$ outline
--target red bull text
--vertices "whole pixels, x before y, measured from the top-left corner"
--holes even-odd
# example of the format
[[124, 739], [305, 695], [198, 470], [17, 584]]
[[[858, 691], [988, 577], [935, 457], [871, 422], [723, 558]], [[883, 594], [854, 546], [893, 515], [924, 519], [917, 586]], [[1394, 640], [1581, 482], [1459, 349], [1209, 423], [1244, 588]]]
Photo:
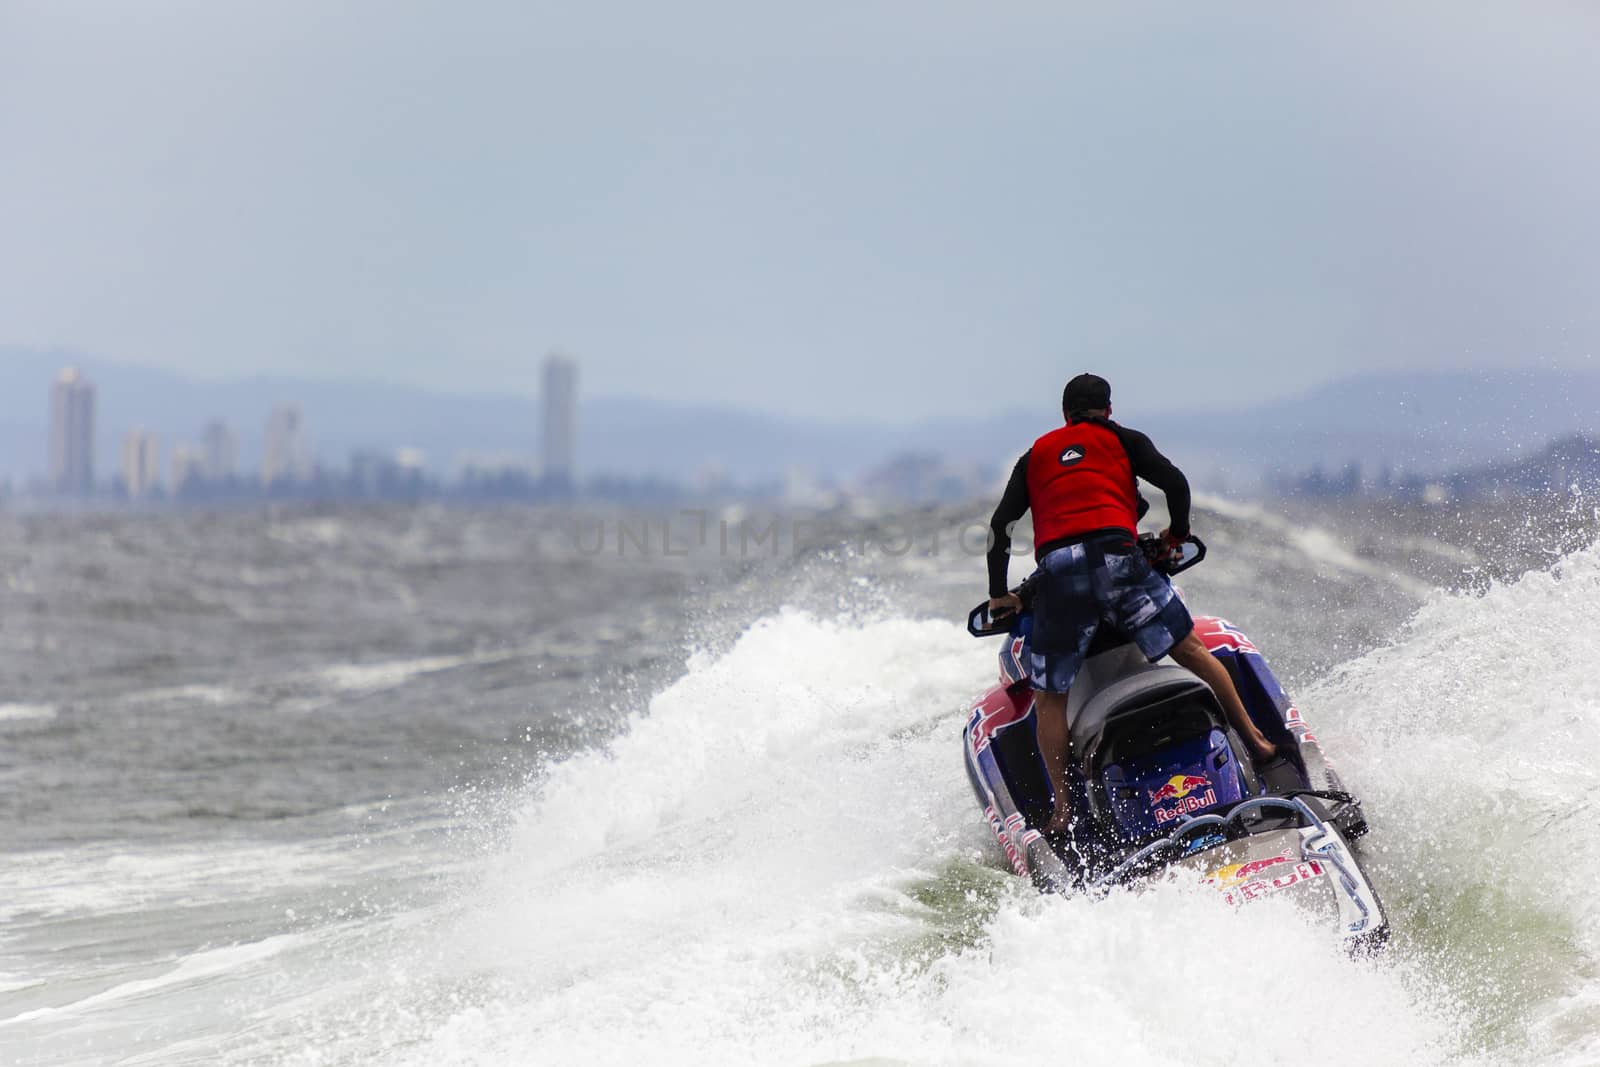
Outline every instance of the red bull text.
[[1180, 816], [1201, 810], [1216, 803], [1216, 794], [1208, 777], [1201, 775], [1174, 775], [1164, 784], [1149, 792], [1149, 799], [1152, 806], [1152, 812], [1158, 824], [1174, 820]]

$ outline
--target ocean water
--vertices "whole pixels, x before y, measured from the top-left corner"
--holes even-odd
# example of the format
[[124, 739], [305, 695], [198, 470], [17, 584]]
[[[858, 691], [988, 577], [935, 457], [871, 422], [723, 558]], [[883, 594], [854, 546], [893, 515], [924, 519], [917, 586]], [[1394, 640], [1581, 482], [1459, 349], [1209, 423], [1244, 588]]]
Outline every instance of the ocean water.
[[1131, 1063], [1586, 1064], [1600, 1062], [1600, 911], [1590, 874], [1600, 863], [1600, 689], [1593, 682], [1600, 547], [1581, 547], [1514, 581], [1484, 578], [1482, 551], [1420, 537], [1410, 519], [1365, 516], [1362, 530], [1205, 499], [1195, 522], [1212, 556], [1182, 582], [1191, 605], [1243, 626], [1275, 665], [1374, 824], [1364, 851], [1395, 928], [1391, 950], [1376, 961], [1347, 959], [1324, 927], [1269, 899], [1235, 912], [1210, 893], [1171, 884], [1097, 900], [1044, 898], [1007, 873], [970, 796], [958, 750], [966, 706], [993, 676], [995, 646], [965, 636], [964, 612], [983, 595], [982, 561], [958, 543], [975, 514], [957, 509], [829, 520], [798, 544], [722, 545], [720, 515], [703, 538], [692, 517], [663, 517], [654, 543], [639, 516], [427, 509], [90, 518], [0, 517], [0, 1062], [8, 1064], [966, 1064], [1018, 1058]]

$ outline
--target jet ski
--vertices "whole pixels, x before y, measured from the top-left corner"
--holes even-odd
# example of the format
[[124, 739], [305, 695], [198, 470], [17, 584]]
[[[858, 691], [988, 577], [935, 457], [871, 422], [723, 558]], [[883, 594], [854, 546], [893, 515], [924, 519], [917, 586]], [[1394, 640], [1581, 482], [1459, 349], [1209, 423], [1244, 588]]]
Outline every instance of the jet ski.
[[[1349, 793], [1258, 648], [1243, 631], [1217, 616], [1195, 616], [1196, 633], [1227, 669], [1254, 723], [1278, 747], [1279, 758], [1259, 768], [1228, 723], [1214, 692], [1198, 676], [1169, 661], [1150, 664], [1128, 638], [1103, 625], [1068, 696], [1071, 748], [1068, 775], [1074, 823], [1068, 834], [1044, 834], [1054, 810], [1054, 794], [1037, 744], [1032, 693], [1025, 668], [1031, 625], [1028, 581], [1018, 589], [1025, 610], [992, 617], [986, 601], [969, 615], [968, 630], [976, 637], [1002, 636], [1000, 681], [973, 704], [962, 736], [966, 768], [983, 814], [1013, 870], [1048, 892], [1099, 892], [1161, 876], [1203, 883], [1237, 906], [1269, 896], [1286, 897], [1332, 922], [1351, 951], [1369, 951], [1388, 940], [1386, 913], [1352, 846], [1369, 828], [1359, 800]], [[1147, 534], [1138, 542], [1156, 569], [1170, 577], [1203, 561], [1206, 546], [1194, 536], [1174, 550]]]

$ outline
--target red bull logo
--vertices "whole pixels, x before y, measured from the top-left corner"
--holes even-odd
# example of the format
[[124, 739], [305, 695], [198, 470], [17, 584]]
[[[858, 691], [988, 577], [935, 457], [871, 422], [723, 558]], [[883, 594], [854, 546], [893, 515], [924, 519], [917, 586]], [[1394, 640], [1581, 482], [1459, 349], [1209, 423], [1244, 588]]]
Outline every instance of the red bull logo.
[[1237, 653], [1259, 655], [1259, 650], [1240, 629], [1223, 619], [1211, 616], [1196, 616], [1194, 620], [1194, 631], [1212, 654], [1222, 651]]
[[1228, 904], [1241, 904], [1322, 876], [1326, 869], [1316, 860], [1295, 861], [1291, 854], [1285, 854], [1229, 865], [1216, 869], [1206, 876], [1204, 883], [1222, 890]]
[[1031, 708], [1031, 700], [1014, 701], [1005, 689], [997, 687], [992, 689], [976, 704], [972, 707], [968, 727], [973, 753], [982, 752], [989, 744], [995, 734], [1023, 719]]
[[1291, 863], [1290, 854], [1284, 854], [1237, 864], [1228, 865], [1211, 872], [1206, 878], [1206, 882], [1225, 887], [1232, 886], [1249, 879], [1261, 872], [1282, 864]]
[[1175, 775], [1157, 789], [1150, 791], [1150, 800], [1152, 804], [1167, 802], [1185, 797], [1196, 790], [1208, 788], [1211, 784], [1209, 778], [1203, 775]]
[[1158, 824], [1172, 821], [1183, 815], [1199, 811], [1216, 803], [1216, 793], [1208, 777], [1201, 775], [1175, 775], [1162, 785], [1148, 792], [1153, 814]]

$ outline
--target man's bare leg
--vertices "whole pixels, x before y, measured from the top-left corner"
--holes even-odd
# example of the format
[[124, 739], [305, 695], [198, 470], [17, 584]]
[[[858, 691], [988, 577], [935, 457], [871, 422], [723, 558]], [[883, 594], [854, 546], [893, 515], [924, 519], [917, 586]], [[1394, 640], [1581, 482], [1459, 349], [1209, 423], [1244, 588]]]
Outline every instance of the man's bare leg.
[[[1211, 655], [1197, 635], [1192, 630], [1170, 653], [1173, 660], [1191, 671], [1208, 684], [1220, 701], [1230, 723], [1241, 736], [1258, 760], [1267, 760], [1276, 755], [1276, 748], [1258, 729], [1248, 715], [1226, 668]], [[1041, 714], [1041, 746], [1043, 718]]]
[[1065, 830], [1071, 815], [1067, 784], [1067, 761], [1069, 757], [1070, 739], [1066, 710], [1067, 694], [1042, 691], [1035, 691], [1036, 732], [1040, 749], [1055, 795], [1055, 810], [1046, 832]]

